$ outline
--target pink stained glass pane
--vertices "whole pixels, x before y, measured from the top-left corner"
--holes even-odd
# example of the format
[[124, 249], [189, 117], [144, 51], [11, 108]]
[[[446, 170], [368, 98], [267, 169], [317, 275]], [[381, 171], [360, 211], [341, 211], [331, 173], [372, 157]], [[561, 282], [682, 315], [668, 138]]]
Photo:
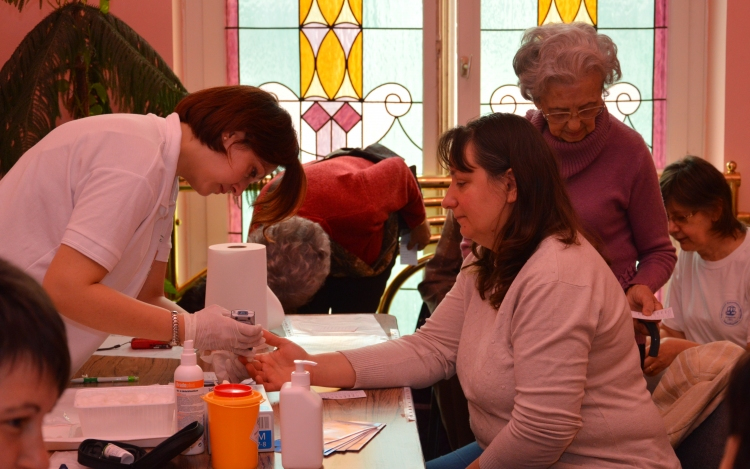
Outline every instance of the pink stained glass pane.
[[666, 165], [666, 93], [667, 71], [667, 0], [655, 0], [654, 61], [654, 84], [653, 147], [652, 151], [655, 165], [657, 169], [663, 169]]
[[337, 150], [341, 148], [346, 147], [346, 136], [347, 132], [343, 129], [334, 121], [331, 124], [331, 147], [332, 151]]
[[328, 122], [320, 128], [316, 135], [316, 151], [319, 159], [324, 156], [328, 154], [332, 151], [332, 123], [329, 119]]
[[227, 85], [235, 85], [239, 84], [239, 58], [238, 21], [238, 11], [237, 0], [226, 0], [226, 27], [225, 31], [226, 41], [226, 67], [227, 77], [226, 79]]
[[344, 131], [348, 133], [357, 123], [361, 121], [361, 116], [354, 110], [350, 104], [346, 103], [334, 114], [333, 118], [336, 122]]
[[307, 124], [314, 130], [317, 132], [331, 119], [330, 115], [316, 102], [301, 116]]

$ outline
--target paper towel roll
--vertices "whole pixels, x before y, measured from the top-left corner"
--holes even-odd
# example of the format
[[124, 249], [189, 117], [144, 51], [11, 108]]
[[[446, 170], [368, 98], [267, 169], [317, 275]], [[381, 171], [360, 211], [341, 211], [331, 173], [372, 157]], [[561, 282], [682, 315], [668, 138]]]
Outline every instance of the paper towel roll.
[[267, 283], [266, 250], [264, 245], [252, 243], [223, 243], [209, 246], [207, 261], [206, 305], [217, 304], [229, 310], [238, 309], [243, 309], [255, 311], [257, 324], [267, 327]]

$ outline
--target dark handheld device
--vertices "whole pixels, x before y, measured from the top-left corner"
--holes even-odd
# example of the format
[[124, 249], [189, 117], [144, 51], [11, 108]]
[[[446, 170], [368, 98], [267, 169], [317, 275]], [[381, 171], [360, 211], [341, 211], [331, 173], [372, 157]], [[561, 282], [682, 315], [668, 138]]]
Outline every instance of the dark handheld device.
[[230, 315], [231, 318], [241, 322], [245, 322], [252, 325], [255, 325], [255, 312], [247, 310], [231, 310]]
[[[652, 357], [658, 356], [659, 349], [660, 345], [660, 335], [658, 325], [658, 321], [648, 321], [639, 319], [638, 321], [646, 326], [650, 336], [651, 342], [648, 355]], [[639, 349], [641, 357], [641, 367], [643, 370], [645, 358], [645, 344], [639, 344]]]

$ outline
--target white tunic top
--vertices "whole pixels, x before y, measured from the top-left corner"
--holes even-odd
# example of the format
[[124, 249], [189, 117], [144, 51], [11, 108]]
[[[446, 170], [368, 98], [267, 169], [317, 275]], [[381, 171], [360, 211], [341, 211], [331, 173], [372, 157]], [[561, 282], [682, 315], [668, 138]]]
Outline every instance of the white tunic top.
[[665, 326], [684, 333], [687, 339], [700, 344], [724, 340], [730, 341], [745, 348], [750, 341], [750, 265], [750, 235], [746, 235], [743, 243], [728, 256], [718, 261], [706, 261], [696, 252], [681, 251], [665, 299], [665, 305], [673, 308], [675, 318], [663, 320]]
[[[55, 129], [25, 154], [0, 182], [0, 256], [21, 268], [41, 283], [53, 258], [62, 244], [68, 245], [103, 266], [108, 272], [101, 283], [131, 297], [136, 297], [144, 284], [154, 260], [167, 261], [171, 248], [172, 223], [178, 189], [176, 170], [181, 138], [179, 117], [175, 114], [162, 118], [152, 115], [113, 114], [87, 118], [69, 122]], [[73, 372], [79, 369], [108, 335], [65, 318]]]

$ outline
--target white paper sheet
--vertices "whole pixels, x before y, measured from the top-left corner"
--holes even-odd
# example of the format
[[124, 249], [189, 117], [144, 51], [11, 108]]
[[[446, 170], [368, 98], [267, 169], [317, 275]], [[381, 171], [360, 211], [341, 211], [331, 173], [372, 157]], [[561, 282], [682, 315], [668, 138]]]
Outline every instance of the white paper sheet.
[[387, 337], [369, 335], [365, 336], [358, 335], [344, 336], [335, 336], [331, 335], [319, 336], [292, 336], [287, 338], [299, 345], [311, 354], [327, 353], [331, 352], [349, 350], [387, 341]]
[[410, 232], [406, 232], [401, 234], [400, 243], [400, 264], [405, 265], [418, 265], [418, 247], [415, 245], [412, 249], [408, 249], [408, 244], [410, 241]]
[[296, 336], [319, 336], [368, 335], [381, 336], [387, 339], [387, 335], [378, 322], [371, 314], [338, 314], [336, 315], [303, 315], [287, 316], [282, 325], [287, 337]]
[[674, 318], [673, 311], [671, 307], [667, 307], [669, 308], [653, 311], [652, 316], [647, 316], [640, 312], [631, 311], [632, 318], [639, 319], [649, 321], [657, 321], [665, 319]]

